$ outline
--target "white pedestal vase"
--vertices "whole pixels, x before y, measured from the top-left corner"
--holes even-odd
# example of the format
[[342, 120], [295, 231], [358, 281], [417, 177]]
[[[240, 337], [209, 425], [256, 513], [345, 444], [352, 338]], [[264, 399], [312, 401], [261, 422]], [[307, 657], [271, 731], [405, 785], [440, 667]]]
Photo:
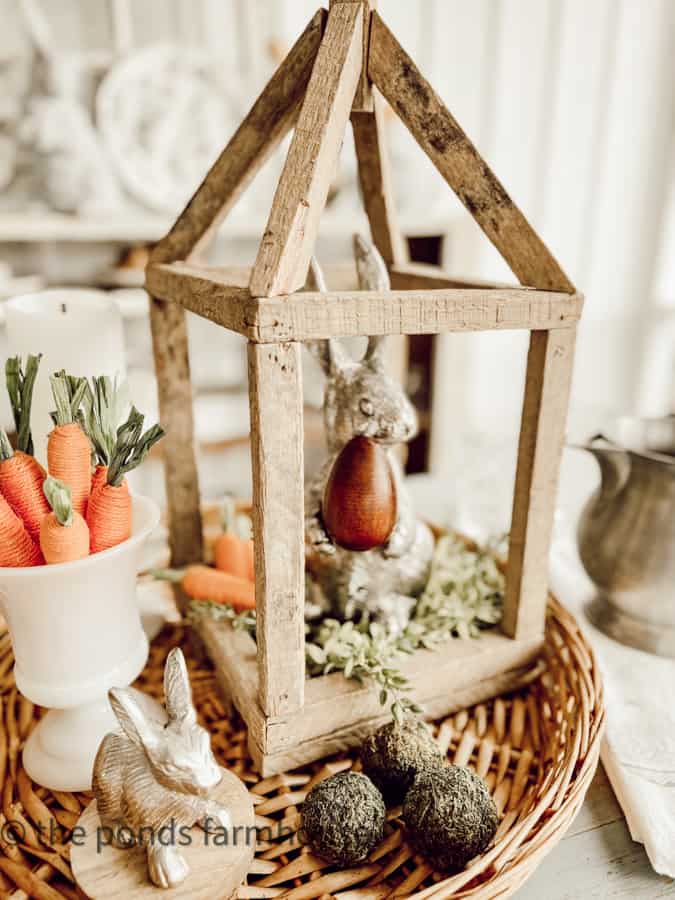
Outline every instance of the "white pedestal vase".
[[50, 709], [31, 734], [23, 753], [24, 767], [33, 780], [51, 789], [67, 791], [90, 790], [94, 758], [103, 735], [118, 728], [106, 695], [111, 686], [126, 686], [136, 678], [147, 661], [148, 643], [141, 625], [136, 596], [136, 578], [141, 566], [144, 540], [159, 522], [159, 509], [150, 499], [133, 496], [133, 529], [131, 538], [116, 547], [75, 562], [28, 568], [0, 568], [0, 607], [10, 630], [15, 659], [15, 678], [18, 689], [33, 702]]

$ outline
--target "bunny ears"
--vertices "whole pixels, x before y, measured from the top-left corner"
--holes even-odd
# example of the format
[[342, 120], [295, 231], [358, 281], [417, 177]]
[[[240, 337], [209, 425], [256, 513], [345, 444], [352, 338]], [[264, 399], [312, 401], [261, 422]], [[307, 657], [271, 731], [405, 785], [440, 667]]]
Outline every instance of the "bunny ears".
[[[164, 682], [165, 702], [169, 723], [180, 729], [193, 725], [196, 721], [196, 713], [193, 705], [188, 672], [183, 654], [179, 647], [174, 647], [167, 656], [164, 673]], [[139, 747], [149, 748], [158, 741], [158, 729], [156, 721], [150, 717], [137, 698], [137, 694], [132, 689], [122, 688], [112, 688], [109, 692], [109, 699], [114, 713], [121, 727], [129, 739]]]
[[[386, 265], [375, 245], [358, 234], [353, 235], [353, 247], [360, 290], [369, 290], [386, 291], [390, 290], [390, 280]], [[316, 358], [326, 375], [334, 374], [352, 361], [337, 339], [306, 341], [307, 350]], [[385, 340], [385, 336], [370, 336], [363, 362], [375, 371], [384, 371], [382, 352]], [[305, 289], [327, 293], [327, 286], [323, 272], [316, 258], [312, 257]]]

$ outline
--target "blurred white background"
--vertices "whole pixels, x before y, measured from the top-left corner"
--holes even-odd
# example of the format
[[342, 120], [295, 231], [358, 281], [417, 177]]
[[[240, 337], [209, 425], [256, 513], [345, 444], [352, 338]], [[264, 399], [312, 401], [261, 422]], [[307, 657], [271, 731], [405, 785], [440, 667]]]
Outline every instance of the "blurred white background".
[[[587, 299], [578, 347], [569, 430], [575, 440], [606, 427], [620, 412], [663, 414], [675, 410], [675, 180], [673, 128], [675, 101], [675, 3], [663, 0], [380, 0], [380, 11]], [[0, 296], [7, 297], [37, 283], [122, 287], [139, 284], [142, 257], [126, 252], [159, 238], [316, 7], [316, 0], [289, 0], [0, 0]], [[464, 520], [478, 517], [494, 529], [507, 526], [527, 338], [525, 334], [442, 335], [411, 374], [428, 382], [426, 436], [422, 464], [447, 483], [447, 511]], [[205, 323], [191, 323], [204, 493], [248, 489], [243, 343]], [[417, 238], [442, 237], [442, 261], [451, 272], [510, 281], [509, 272], [393, 115], [390, 130], [398, 208], [404, 233]], [[222, 228], [211, 258], [244, 264], [254, 259], [282, 157], [276, 156]], [[319, 254], [323, 260], [345, 258], [352, 230], [365, 227], [355, 188], [351, 138], [348, 134], [332, 200], [322, 225]], [[116, 295], [125, 316], [128, 361], [136, 391], [149, 409], [154, 401], [145, 302], [137, 289]], [[571, 517], [595, 477], [591, 460], [566, 452], [561, 493]]]

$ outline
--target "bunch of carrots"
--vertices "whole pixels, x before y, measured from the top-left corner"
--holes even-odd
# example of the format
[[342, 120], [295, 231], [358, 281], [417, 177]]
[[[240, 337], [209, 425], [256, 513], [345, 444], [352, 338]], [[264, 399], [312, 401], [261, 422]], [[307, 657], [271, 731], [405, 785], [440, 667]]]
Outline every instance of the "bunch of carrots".
[[182, 570], [157, 570], [154, 576], [178, 583], [189, 598], [198, 601], [208, 601], [231, 606], [238, 611], [255, 609], [254, 562], [254, 547], [250, 535], [250, 523], [247, 517], [237, 517], [233, 500], [227, 497], [224, 505], [223, 528], [214, 545], [214, 566], [199, 564], [192, 565]]
[[87, 379], [72, 376], [61, 370], [50, 377], [55, 409], [52, 415], [54, 427], [48, 438], [48, 474], [34, 457], [30, 421], [33, 391], [40, 363], [40, 356], [29, 356], [24, 367], [19, 356], [8, 359], [5, 367], [6, 381], [17, 434], [17, 447], [13, 449], [5, 431], [0, 431], [0, 567], [22, 567], [73, 561], [115, 546], [132, 536], [132, 505], [125, 475], [141, 463], [151, 448], [164, 434], [157, 424], [143, 433], [144, 418], [133, 406], [127, 419], [118, 425], [122, 411], [116, 384], [106, 377]]

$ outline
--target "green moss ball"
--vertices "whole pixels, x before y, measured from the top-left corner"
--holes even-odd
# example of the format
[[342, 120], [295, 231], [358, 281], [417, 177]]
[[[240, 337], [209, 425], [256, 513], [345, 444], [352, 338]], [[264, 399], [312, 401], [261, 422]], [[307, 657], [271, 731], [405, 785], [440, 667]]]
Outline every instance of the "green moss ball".
[[442, 754], [427, 729], [417, 721], [407, 719], [400, 723], [392, 722], [381, 727], [364, 742], [361, 751], [361, 758], [364, 772], [380, 790], [389, 806], [401, 803], [417, 775], [426, 770], [440, 766], [443, 762]]
[[345, 772], [327, 778], [313, 787], [302, 805], [302, 826], [305, 840], [319, 856], [339, 866], [348, 866], [362, 861], [382, 839], [386, 813], [382, 796], [368, 777], [359, 773]]
[[439, 869], [449, 871], [458, 870], [489, 845], [497, 829], [498, 817], [495, 805], [483, 780], [466, 767], [449, 766], [421, 773], [415, 780], [404, 801], [403, 816], [411, 843]]

